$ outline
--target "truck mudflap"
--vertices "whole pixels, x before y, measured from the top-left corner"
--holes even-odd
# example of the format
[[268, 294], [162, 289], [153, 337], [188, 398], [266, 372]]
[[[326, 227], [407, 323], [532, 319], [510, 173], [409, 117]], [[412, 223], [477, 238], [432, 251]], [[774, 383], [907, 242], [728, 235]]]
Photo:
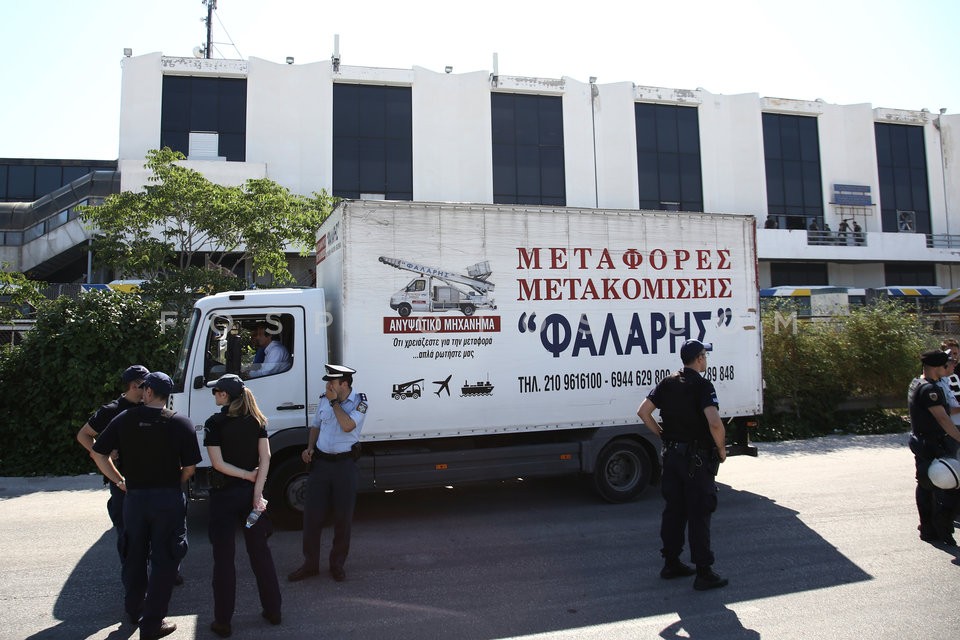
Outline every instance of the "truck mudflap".
[[759, 418], [755, 416], [745, 416], [743, 417], [733, 417], [728, 420], [726, 428], [728, 436], [728, 443], [726, 447], [728, 456], [745, 455], [756, 457], [758, 454], [758, 448], [750, 443], [749, 434], [750, 429], [756, 428], [759, 423]]

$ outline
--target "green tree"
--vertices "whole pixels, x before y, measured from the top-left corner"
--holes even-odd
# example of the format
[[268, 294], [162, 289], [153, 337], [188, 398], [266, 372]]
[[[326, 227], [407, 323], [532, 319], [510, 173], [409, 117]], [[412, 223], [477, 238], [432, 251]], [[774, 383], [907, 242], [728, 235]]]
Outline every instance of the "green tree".
[[8, 270], [10, 264], [3, 262], [0, 266], [0, 323], [8, 323], [15, 319], [24, 317], [31, 310], [37, 308], [45, 299], [42, 290], [46, 284], [29, 279], [22, 273]]
[[142, 364], [151, 369], [172, 373], [178, 342], [175, 332], [164, 331], [160, 304], [133, 294], [100, 291], [81, 294], [76, 300], [63, 296], [42, 305], [37, 311], [36, 324], [19, 346], [0, 352], [0, 438], [5, 444], [0, 450], [0, 476], [62, 474], [95, 471], [93, 463], [75, 440], [76, 433], [96, 407], [117, 396], [120, 390], [119, 374], [130, 364]]
[[165, 148], [148, 152], [145, 167], [150, 173], [147, 186], [140, 192], [127, 191], [107, 197], [102, 204], [82, 208], [81, 217], [96, 233], [93, 248], [97, 261], [115, 270], [123, 278], [145, 278], [144, 292], [169, 302], [179, 313], [189, 307], [194, 296], [232, 289], [245, 288], [245, 283], [236, 276], [240, 265], [249, 261], [252, 279], [282, 285], [294, 281], [286, 260], [286, 252], [291, 249], [305, 255], [314, 247], [316, 230], [332, 210], [336, 200], [322, 191], [307, 197], [295, 194], [269, 179], [253, 179], [238, 187], [223, 186], [211, 182], [200, 173], [182, 165], [183, 154]]
[[[896, 415], [883, 415], [879, 407], [890, 398], [904, 398], [908, 383], [919, 372], [918, 355], [925, 349], [934, 347], [937, 341], [914, 314], [894, 302], [880, 301], [828, 319], [800, 320], [798, 307], [788, 299], [765, 305], [762, 316], [763, 338], [764, 413], [757, 439], [774, 439], [828, 434], [838, 429], [871, 432], [903, 428], [903, 421]], [[847, 414], [837, 410], [840, 405], [850, 399], [866, 400], [872, 408], [863, 412]]]

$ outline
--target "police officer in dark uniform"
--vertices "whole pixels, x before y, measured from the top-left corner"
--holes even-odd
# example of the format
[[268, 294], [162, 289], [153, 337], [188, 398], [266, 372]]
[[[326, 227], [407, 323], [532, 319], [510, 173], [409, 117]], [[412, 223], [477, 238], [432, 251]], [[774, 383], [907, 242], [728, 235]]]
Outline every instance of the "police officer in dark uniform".
[[238, 375], [228, 374], [206, 385], [212, 388], [216, 404], [223, 409], [205, 422], [205, 444], [213, 468], [209, 504], [209, 537], [213, 552], [214, 621], [209, 628], [220, 637], [229, 637], [232, 632], [231, 621], [235, 610], [236, 592], [235, 541], [237, 529], [242, 531], [246, 549], [255, 578], [262, 607], [261, 616], [276, 625], [281, 623], [281, 595], [273, 558], [268, 543], [272, 528], [269, 517], [263, 513], [253, 525], [245, 527], [244, 522], [251, 510], [262, 512], [266, 507], [263, 492], [270, 465], [270, 445], [266, 429], [267, 419], [260, 410], [252, 392]]
[[949, 352], [934, 350], [925, 352], [920, 357], [923, 369], [922, 375], [912, 380], [908, 392], [908, 403], [911, 426], [910, 449], [914, 453], [917, 485], [915, 495], [920, 523], [918, 527], [921, 540], [929, 542], [939, 542], [955, 548], [954, 529], [954, 515], [958, 505], [958, 492], [939, 489], [930, 482], [927, 469], [936, 458], [955, 455], [960, 441], [960, 432], [951, 420], [944, 390], [937, 383], [941, 377], [949, 374], [950, 367]]
[[352, 383], [355, 370], [345, 366], [328, 364], [323, 380], [327, 381], [325, 396], [321, 401], [308, 436], [308, 447], [302, 452], [302, 458], [310, 467], [304, 516], [303, 543], [304, 563], [287, 577], [291, 582], [319, 574], [321, 527], [328, 508], [332, 508], [334, 519], [334, 535], [329, 560], [329, 568], [333, 579], [339, 582], [345, 580], [344, 564], [349, 551], [352, 520], [358, 484], [358, 470], [356, 460], [359, 456], [359, 440], [368, 407], [366, 396], [353, 390]]
[[[125, 562], [123, 566], [125, 594], [125, 609], [131, 621], [139, 621], [141, 640], [152, 640], [166, 636], [176, 630], [176, 625], [163, 619], [166, 614], [179, 563], [187, 551], [186, 522], [186, 501], [182, 486], [193, 474], [201, 456], [195, 432], [190, 420], [164, 408], [174, 385], [165, 373], [153, 372], [146, 376], [142, 384], [144, 404], [124, 411], [111, 421], [93, 446], [94, 459], [103, 474], [126, 493], [123, 516]], [[124, 462], [124, 474], [120, 473], [109, 455], [115, 448]]]
[[[112, 419], [126, 409], [139, 405], [142, 399], [142, 392], [140, 385], [149, 372], [145, 366], [133, 365], [124, 370], [121, 376], [121, 381], [124, 391], [116, 400], [102, 406], [92, 414], [78, 432], [76, 437], [79, 442], [94, 459], [93, 447], [96, 440]], [[117, 547], [122, 567], [124, 558], [121, 543], [123, 536], [123, 504], [125, 493], [104, 476], [104, 483], [110, 487], [110, 496], [107, 503], [108, 514], [117, 532]], [[118, 458], [114, 463], [122, 473], [122, 464]]]
[[[661, 489], [666, 502], [661, 521], [662, 554], [665, 563], [660, 575], [664, 580], [696, 574], [694, 589], [701, 590], [723, 587], [729, 582], [712, 571], [714, 559], [710, 542], [710, 522], [717, 505], [717, 490], [715, 478], [719, 466], [726, 458], [724, 427], [719, 415], [717, 398], [713, 384], [700, 375], [705, 371], [707, 352], [712, 350], [712, 344], [688, 339], [679, 352], [685, 368], [660, 382], [641, 403], [637, 413], [647, 427], [663, 440], [663, 466]], [[686, 529], [689, 534], [691, 558], [696, 566], [696, 570], [680, 561]], [[662, 426], [655, 421], [652, 414], [659, 407]]]

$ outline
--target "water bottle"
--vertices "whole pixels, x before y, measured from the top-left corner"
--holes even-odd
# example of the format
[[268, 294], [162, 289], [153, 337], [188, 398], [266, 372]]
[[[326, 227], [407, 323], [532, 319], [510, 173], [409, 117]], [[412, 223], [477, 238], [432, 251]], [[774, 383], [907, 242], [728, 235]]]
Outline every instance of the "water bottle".
[[254, 509], [248, 514], [245, 525], [246, 528], [250, 528], [255, 525], [265, 510], [267, 505], [267, 500], [263, 499], [258, 506], [259, 508]]

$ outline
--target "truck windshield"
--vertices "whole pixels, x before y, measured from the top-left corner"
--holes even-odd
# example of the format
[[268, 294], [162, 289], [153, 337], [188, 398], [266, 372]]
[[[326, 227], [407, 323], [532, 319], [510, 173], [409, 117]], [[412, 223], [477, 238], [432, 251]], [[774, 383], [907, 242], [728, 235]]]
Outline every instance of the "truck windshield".
[[187, 387], [184, 379], [190, 358], [191, 350], [198, 327], [200, 323], [200, 310], [194, 309], [185, 332], [181, 349], [172, 379], [174, 386], [174, 391], [181, 392]]

